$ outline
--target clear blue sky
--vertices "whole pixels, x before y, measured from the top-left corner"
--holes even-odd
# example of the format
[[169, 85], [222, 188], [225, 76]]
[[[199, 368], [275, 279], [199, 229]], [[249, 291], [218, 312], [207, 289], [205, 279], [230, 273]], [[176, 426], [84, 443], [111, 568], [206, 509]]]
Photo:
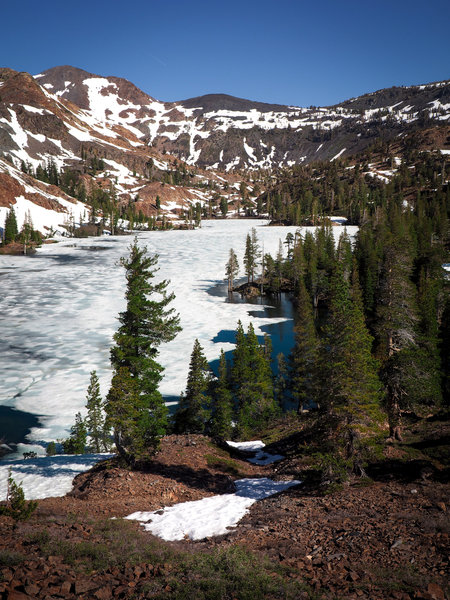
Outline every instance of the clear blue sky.
[[0, 65], [35, 74], [53, 66], [69, 64], [97, 74], [125, 77], [157, 99], [171, 101], [211, 93], [225, 93], [254, 100], [303, 106], [333, 104], [357, 95], [393, 85], [411, 85], [450, 78], [450, 2], [446, 0], [342, 0], [222, 0], [130, 0], [126, 2], [97, 0], [70, 2], [47, 0], [23, 0], [19, 3], [3, 2], [1, 10]]

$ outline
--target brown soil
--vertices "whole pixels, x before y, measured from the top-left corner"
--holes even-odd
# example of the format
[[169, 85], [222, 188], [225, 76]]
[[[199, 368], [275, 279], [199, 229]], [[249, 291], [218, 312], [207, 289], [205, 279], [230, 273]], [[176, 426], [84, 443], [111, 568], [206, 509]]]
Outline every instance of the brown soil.
[[[177, 562], [162, 556], [165, 551], [196, 553], [241, 546], [269, 558], [274, 569], [283, 565], [288, 582], [301, 582], [305, 590], [298, 598], [445, 599], [448, 562], [448, 484], [445, 480], [445, 472], [414, 461], [398, 475], [395, 459], [386, 463], [381, 471], [371, 473], [375, 480], [356, 480], [332, 494], [324, 496], [314, 484], [304, 484], [257, 503], [230, 534], [199, 541], [159, 542], [161, 562], [125, 559], [106, 568], [87, 568], [79, 559], [69, 560], [66, 553], [55, 551], [56, 542], [74, 548], [83, 544], [106, 545], [112, 554], [113, 542], [106, 542], [99, 523], [127, 524], [123, 534], [123, 552], [128, 557], [131, 545], [144, 545], [155, 539], [135, 522], [109, 521], [109, 517], [121, 517], [138, 510], [154, 510], [176, 503], [232, 491], [234, 478], [268, 476], [285, 479], [299, 476], [297, 463], [293, 457], [274, 467], [257, 467], [214, 446], [209, 439], [201, 436], [169, 436], [163, 439], [161, 451], [145, 472], [129, 472], [113, 461], [97, 465], [91, 472], [79, 475], [75, 480], [73, 491], [65, 497], [42, 500], [29, 521], [15, 525], [10, 518], [0, 517], [0, 556], [4, 566], [0, 568], [0, 598], [10, 600], [38, 598], [170, 598], [170, 577], [177, 573]], [[44, 535], [53, 541], [53, 546], [38, 541]], [[149, 594], [149, 582], [160, 594]], [[14, 565], [14, 552], [22, 556]]]

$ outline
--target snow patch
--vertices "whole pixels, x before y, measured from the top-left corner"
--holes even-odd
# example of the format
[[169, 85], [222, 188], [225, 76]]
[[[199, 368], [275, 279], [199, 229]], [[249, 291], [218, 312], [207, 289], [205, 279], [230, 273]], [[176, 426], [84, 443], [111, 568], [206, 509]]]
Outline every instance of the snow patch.
[[258, 479], [244, 479], [235, 481], [236, 492], [232, 494], [226, 494], [209, 497], [197, 501], [181, 503], [154, 512], [136, 512], [124, 518], [141, 522], [145, 529], [167, 541], [183, 540], [186, 536], [194, 541], [208, 537], [227, 534], [231, 528], [236, 526], [249, 510], [250, 506], [257, 501], [281, 492], [302, 482], [296, 480], [287, 482], [283, 481], [276, 482], [266, 478]]
[[255, 452], [255, 456], [248, 459], [248, 462], [258, 465], [266, 465], [271, 464], [284, 458], [284, 456], [280, 455], [274, 455], [263, 451], [265, 444], [261, 441], [235, 442], [227, 441], [228, 445], [236, 448], [243, 451], [250, 451]]
[[345, 152], [346, 148], [343, 148], [341, 151], [332, 158], [331, 157], [330, 162], [332, 162], [337, 159]]

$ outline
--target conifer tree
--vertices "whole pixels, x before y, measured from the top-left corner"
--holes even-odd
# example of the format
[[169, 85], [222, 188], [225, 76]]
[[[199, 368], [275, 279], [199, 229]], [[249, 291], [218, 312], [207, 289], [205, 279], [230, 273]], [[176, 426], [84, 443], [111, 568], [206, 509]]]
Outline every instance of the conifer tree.
[[[160, 344], [172, 340], [180, 330], [179, 317], [168, 306], [175, 296], [167, 293], [168, 282], [164, 280], [156, 284], [151, 281], [156, 275], [158, 255], [148, 256], [146, 248], [140, 248], [135, 237], [128, 258], [123, 257], [119, 263], [125, 268], [127, 282], [125, 311], [119, 314], [120, 327], [114, 335], [115, 344], [111, 350], [111, 362], [116, 376], [107, 399], [106, 409], [108, 421], [112, 426], [117, 450], [131, 465], [137, 460], [144, 447], [151, 453], [156, 451], [159, 446], [159, 439], [165, 433], [167, 425], [167, 410], [158, 388], [162, 375], [163, 367], [156, 361]], [[124, 402], [129, 405], [129, 412], [125, 412], [122, 420], [121, 413]], [[141, 439], [128, 446], [133, 435], [138, 435]], [[119, 389], [122, 381], [125, 387], [126, 394]]]
[[229, 387], [228, 376], [228, 367], [224, 351], [222, 348], [220, 357], [218, 377], [213, 386], [212, 391], [212, 407], [211, 418], [209, 428], [210, 436], [226, 440], [230, 438], [232, 430], [232, 423], [233, 411], [232, 394]]
[[275, 378], [274, 385], [274, 391], [278, 405], [282, 410], [284, 403], [289, 382], [288, 365], [284, 354], [280, 353], [276, 356], [277, 360], [277, 374]]
[[254, 430], [266, 425], [279, 411], [274, 399], [273, 380], [269, 357], [266, 353], [264, 347], [260, 345], [252, 324], [250, 323], [246, 337], [241, 330], [236, 336], [237, 340], [236, 349], [233, 358], [233, 368], [232, 373], [236, 385], [238, 379], [235, 374], [239, 373], [239, 386], [237, 390], [238, 405], [237, 422], [239, 436], [247, 436]]
[[248, 283], [253, 282], [258, 261], [261, 253], [260, 252], [256, 229], [252, 227], [251, 234], [247, 234], [246, 240], [246, 244], [243, 263], [244, 261], [245, 271], [248, 279]]
[[297, 315], [294, 330], [295, 342], [289, 358], [289, 386], [293, 398], [297, 403], [297, 409], [299, 413], [303, 412], [305, 405], [309, 404], [314, 400], [316, 364], [319, 346], [314, 321], [311, 300], [306, 288], [303, 277], [299, 277], [299, 292], [297, 298]]
[[4, 233], [4, 241], [5, 245], [9, 244], [15, 240], [18, 234], [18, 229], [16, 217], [15, 212], [13, 206], [11, 206], [6, 216], [5, 222]]
[[90, 448], [89, 449], [97, 453], [108, 450], [108, 442], [105, 436], [106, 432], [105, 423], [105, 417], [103, 409], [103, 402], [100, 393], [100, 386], [96, 371], [94, 369], [90, 375], [90, 382], [87, 390], [86, 399], [86, 404], [87, 414], [85, 422], [87, 430], [91, 440]]
[[231, 383], [233, 392], [237, 402], [237, 407], [238, 411], [245, 400], [245, 385], [250, 376], [249, 371], [249, 363], [246, 340], [245, 333], [241, 322], [239, 319], [237, 326], [235, 340], [235, 348], [233, 352], [233, 362], [231, 370]]
[[228, 293], [231, 293], [233, 290], [233, 286], [234, 280], [238, 275], [239, 271], [239, 267], [237, 257], [233, 249], [234, 248], [230, 248], [229, 254], [229, 258], [226, 265], [226, 277], [228, 281]]
[[399, 230], [387, 237], [377, 297], [375, 329], [378, 341], [378, 354], [382, 362], [381, 376], [386, 389], [386, 406], [389, 418], [390, 436], [401, 441], [401, 411], [423, 401], [425, 395], [429, 394], [431, 381], [430, 376], [434, 377], [436, 373], [429, 373], [425, 350], [419, 346], [418, 330], [420, 319], [417, 304], [417, 290], [411, 278], [413, 269], [413, 248], [407, 232], [403, 228], [403, 236]]
[[209, 408], [211, 400], [209, 394], [212, 377], [212, 373], [202, 347], [196, 338], [191, 355], [186, 391], [181, 398], [177, 410], [174, 416], [174, 431], [177, 433], [203, 433], [207, 422], [209, 418]]
[[84, 454], [86, 449], [86, 445], [87, 435], [85, 424], [80, 412], [78, 412], [75, 417], [75, 422], [71, 429], [69, 438], [62, 443], [65, 454]]
[[250, 234], [247, 234], [246, 240], [245, 251], [243, 261], [245, 269], [245, 273], [247, 276], [247, 280], [249, 284], [252, 279], [254, 271], [254, 259], [252, 253], [251, 243], [251, 239]]
[[23, 252], [26, 256], [28, 247], [33, 236], [33, 225], [30, 211], [28, 210], [25, 216], [23, 225], [20, 232], [20, 239], [23, 244]]
[[165, 411], [160, 409], [156, 414], [159, 418], [156, 424], [153, 416], [150, 412], [144, 395], [140, 393], [138, 379], [132, 376], [128, 367], [120, 367], [115, 369], [105, 406], [107, 427], [112, 430], [114, 442], [119, 455], [130, 465], [134, 465], [146, 452], [154, 450], [159, 438], [155, 439], [158, 431], [162, 432], [166, 417]]
[[368, 429], [376, 430], [377, 422], [381, 420], [380, 403], [380, 393], [381, 385], [377, 375], [377, 365], [371, 354], [372, 339], [366, 327], [363, 313], [362, 298], [355, 269], [353, 276], [352, 289], [345, 279], [343, 265], [338, 261], [331, 282], [331, 297], [328, 320], [321, 346], [319, 362], [321, 379], [319, 393], [319, 397], [330, 441], [338, 448], [345, 459], [350, 459], [355, 470], [362, 472], [361, 455], [364, 443], [361, 437]]

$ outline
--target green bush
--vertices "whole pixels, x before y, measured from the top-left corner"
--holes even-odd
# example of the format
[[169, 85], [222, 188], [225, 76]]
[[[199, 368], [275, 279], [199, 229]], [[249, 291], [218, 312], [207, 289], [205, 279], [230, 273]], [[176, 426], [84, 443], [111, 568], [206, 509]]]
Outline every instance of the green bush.
[[11, 469], [10, 468], [8, 478], [8, 485], [6, 501], [5, 505], [0, 506], [0, 515], [11, 516], [15, 521], [28, 519], [36, 509], [39, 504], [35, 501], [26, 501], [24, 492], [21, 484], [17, 484], [14, 480], [11, 473]]

